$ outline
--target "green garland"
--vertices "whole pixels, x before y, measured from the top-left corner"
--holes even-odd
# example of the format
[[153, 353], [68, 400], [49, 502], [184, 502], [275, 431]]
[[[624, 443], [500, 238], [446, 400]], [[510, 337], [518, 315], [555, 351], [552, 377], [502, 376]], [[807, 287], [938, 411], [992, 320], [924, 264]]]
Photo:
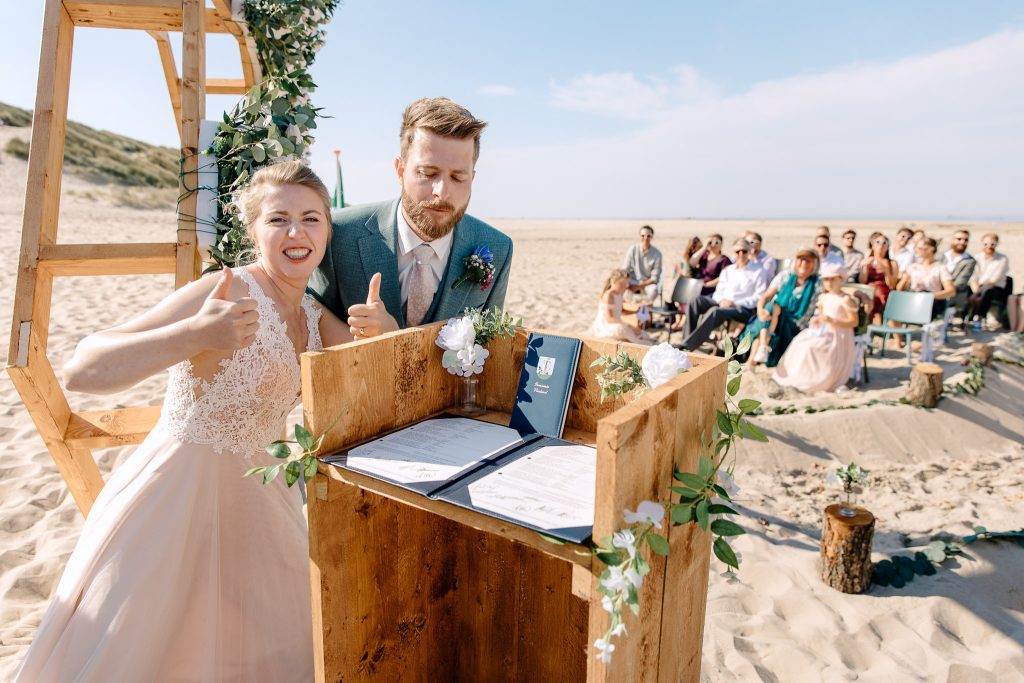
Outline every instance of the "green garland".
[[307, 71], [324, 43], [327, 25], [333, 14], [339, 0], [244, 0], [244, 12], [264, 76], [263, 82], [253, 86], [230, 113], [225, 113], [213, 143], [206, 152], [215, 156], [219, 174], [217, 193], [219, 202], [217, 220], [214, 226], [218, 238], [210, 254], [214, 264], [209, 270], [238, 265], [247, 247], [246, 233], [239, 216], [231, 210], [231, 200], [258, 168], [284, 158], [302, 158], [308, 150], [320, 111], [309, 103], [309, 94], [316, 86]]

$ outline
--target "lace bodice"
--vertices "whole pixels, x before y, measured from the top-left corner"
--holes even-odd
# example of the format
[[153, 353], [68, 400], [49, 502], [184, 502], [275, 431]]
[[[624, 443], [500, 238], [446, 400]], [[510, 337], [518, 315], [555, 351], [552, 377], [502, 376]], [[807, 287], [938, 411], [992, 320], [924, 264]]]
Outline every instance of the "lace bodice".
[[[249, 346], [235, 351], [231, 357], [220, 361], [221, 369], [209, 382], [196, 377], [190, 361], [186, 360], [171, 368], [160, 422], [181, 441], [210, 444], [217, 453], [227, 450], [237, 454], [258, 452], [280, 436], [287, 415], [297, 403], [300, 390], [300, 372], [293, 345], [287, 334], [287, 328], [270, 299], [248, 271], [238, 267], [233, 272], [247, 283], [250, 295], [257, 303], [259, 326], [255, 339]], [[319, 326], [321, 310], [307, 293], [302, 301], [308, 328], [307, 351], [322, 350]]]

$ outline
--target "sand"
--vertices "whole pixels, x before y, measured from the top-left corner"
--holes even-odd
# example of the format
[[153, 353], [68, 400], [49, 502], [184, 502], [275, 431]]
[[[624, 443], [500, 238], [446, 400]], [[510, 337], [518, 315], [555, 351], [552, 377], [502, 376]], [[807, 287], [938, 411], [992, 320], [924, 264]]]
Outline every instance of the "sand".
[[[976, 543], [959, 559], [901, 589], [875, 587], [862, 596], [835, 593], [818, 580], [816, 566], [822, 509], [838, 495], [823, 487], [828, 469], [854, 460], [873, 471], [860, 501], [876, 514], [875, 560], [969, 532], [976, 523], [997, 531], [1024, 527], [1024, 420], [1020, 407], [1024, 389], [1024, 369], [997, 363], [985, 373], [986, 386], [978, 396], [946, 397], [935, 410], [869, 403], [901, 398], [909, 370], [900, 355], [891, 352], [872, 362], [869, 388], [838, 395], [766, 399], [766, 373], [756, 373], [745, 380], [744, 395], [765, 400], [769, 414], [777, 406], [855, 406], [848, 410], [761, 416], [757, 422], [772, 438], [768, 444], [743, 444], [736, 472], [743, 525], [750, 533], [736, 542], [743, 564], [737, 578], [722, 575], [724, 567], [713, 560], [706, 620], [702, 679], [709, 681], [754, 680], [1024, 680], [1024, 547]], [[6, 373], [0, 376], [0, 681], [11, 676], [30, 641], [82, 526], [81, 517]], [[594, 317], [601, 281], [621, 260], [643, 220], [491, 220], [515, 239], [515, 256], [506, 308], [531, 325], [582, 334]], [[83, 335], [140, 313], [171, 291], [171, 276], [61, 279], [55, 285], [50, 357], [57, 367]], [[68, 176], [64, 179], [60, 242], [170, 241], [176, 228], [173, 211], [113, 207], [102, 197], [108, 191]], [[670, 263], [690, 235], [718, 231], [729, 240], [748, 227], [762, 232], [768, 252], [784, 258], [812, 241], [812, 228], [824, 222], [839, 231], [854, 226], [862, 244], [874, 228], [892, 234], [899, 225], [912, 223], [947, 241], [957, 225], [924, 221], [846, 221], [826, 219], [793, 221], [649, 220], [656, 230], [655, 242]], [[9, 247], [0, 254], [0, 329], [9, 330], [26, 164], [0, 153], [0, 236]], [[74, 410], [160, 403], [164, 379], [160, 376], [119, 395], [103, 397], [70, 396]], [[1017, 283], [1024, 282], [1024, 223], [971, 224], [974, 246], [988, 229], [999, 231]], [[948, 378], [956, 378], [972, 338], [957, 332], [937, 356]], [[974, 337], [995, 342], [1003, 355], [1020, 357], [1019, 338], [986, 333]], [[125, 447], [96, 452], [105, 475], [132, 451]], [[0, 149], [10, 135], [27, 135], [25, 130], [0, 128]]]

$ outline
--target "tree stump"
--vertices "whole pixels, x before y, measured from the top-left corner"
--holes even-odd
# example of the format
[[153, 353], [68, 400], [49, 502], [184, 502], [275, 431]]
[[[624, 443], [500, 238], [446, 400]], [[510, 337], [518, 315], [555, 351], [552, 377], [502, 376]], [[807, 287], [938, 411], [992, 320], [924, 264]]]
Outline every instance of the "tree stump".
[[871, 559], [871, 549], [875, 519], [872, 513], [863, 508], [857, 507], [850, 508], [856, 513], [853, 517], [845, 517], [839, 513], [843, 505], [834, 504], [827, 507], [824, 514], [823, 529], [821, 541], [821, 579], [832, 588], [845, 593], [859, 593], [865, 591], [870, 585], [872, 568]]
[[931, 408], [936, 405], [943, 392], [943, 371], [940, 366], [929, 363], [919, 363], [913, 367], [910, 378], [910, 383], [906, 397], [912, 403]]
[[982, 365], [987, 367], [991, 365], [993, 355], [994, 351], [994, 347], [990, 344], [980, 343], [974, 343], [971, 347], [971, 353], [972, 357], [980, 361]]

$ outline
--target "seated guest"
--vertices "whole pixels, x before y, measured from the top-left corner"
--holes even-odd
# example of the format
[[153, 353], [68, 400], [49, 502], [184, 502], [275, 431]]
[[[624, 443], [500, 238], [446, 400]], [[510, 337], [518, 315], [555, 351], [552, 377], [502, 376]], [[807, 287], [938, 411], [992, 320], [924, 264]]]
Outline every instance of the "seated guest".
[[766, 281], [770, 281], [775, 277], [776, 273], [777, 264], [775, 259], [762, 249], [762, 238], [760, 234], [752, 231], [746, 231], [742, 236], [751, 246], [751, 255], [750, 260], [765, 270]]
[[791, 341], [802, 329], [806, 328], [815, 310], [820, 287], [817, 273], [820, 257], [813, 251], [805, 249], [798, 252], [794, 260], [793, 272], [778, 273], [758, 301], [756, 318], [748, 324], [743, 335], [752, 339], [749, 364], [753, 366], [762, 363], [774, 368]]
[[914, 235], [914, 231], [907, 227], [901, 227], [897, 233], [895, 243], [890, 252], [889, 258], [896, 261], [900, 272], [905, 272], [908, 266], [916, 260], [916, 255], [914, 249], [909, 244]]
[[[817, 228], [814, 245], [817, 251], [822, 265], [826, 263], [835, 263], [842, 266], [845, 262], [842, 250], [831, 243], [830, 231], [829, 227], [824, 225]], [[825, 243], [824, 247], [819, 246], [823, 239]]]
[[859, 275], [861, 263], [864, 257], [864, 253], [855, 248], [856, 231], [849, 229], [843, 233], [843, 249], [844, 265], [847, 275], [849, 281], [856, 281]]
[[968, 298], [968, 304], [976, 318], [980, 321], [985, 319], [992, 304], [1005, 302], [1010, 293], [1007, 286], [1008, 260], [1005, 255], [997, 252], [999, 237], [994, 233], [987, 233], [982, 238], [983, 251], [976, 259], [977, 263], [970, 282], [971, 293]]
[[688, 305], [684, 326], [685, 336], [681, 346], [688, 350], [694, 350], [707, 340], [715, 329], [727, 321], [734, 320], [745, 323], [753, 316], [758, 299], [764, 292], [768, 284], [764, 277], [764, 271], [749, 261], [751, 247], [745, 240], [739, 239], [732, 245], [736, 259], [735, 263], [726, 267], [722, 272], [713, 296], [702, 295]]
[[889, 240], [881, 232], [875, 232], [870, 236], [869, 247], [869, 255], [862, 260], [858, 281], [862, 284], [874, 285], [874, 299], [871, 311], [871, 318], [873, 323], [880, 324], [889, 292], [897, 285], [899, 278], [899, 267], [896, 261], [890, 259], [890, 249]]
[[965, 230], [958, 230], [953, 236], [951, 248], [944, 253], [943, 258], [946, 267], [953, 281], [955, 292], [952, 303], [962, 313], [966, 305], [967, 299], [971, 292], [970, 281], [976, 267], [976, 261], [967, 251], [969, 232]]
[[629, 274], [630, 281], [628, 290], [638, 293], [644, 303], [650, 304], [657, 298], [660, 292], [660, 284], [662, 272], [662, 254], [657, 248], [652, 246], [654, 231], [652, 227], [644, 224], [639, 231], [640, 242], [630, 247], [624, 259], [623, 267]]
[[682, 260], [676, 263], [674, 267], [673, 278], [683, 277], [692, 278], [698, 277], [695, 266], [690, 262], [703, 246], [703, 244], [698, 236], [692, 236], [688, 241], [683, 253]]
[[818, 300], [817, 312], [809, 328], [799, 333], [793, 340], [780, 360], [772, 379], [780, 386], [789, 386], [806, 393], [825, 391], [831, 392], [846, 384], [856, 357], [853, 331], [858, 321], [858, 305], [856, 300], [841, 291], [846, 274], [841, 266], [829, 263], [822, 266], [818, 276], [824, 289]]
[[604, 284], [595, 319], [590, 330], [590, 334], [596, 337], [610, 338], [634, 343], [647, 344], [654, 344], [652, 340], [640, 329], [624, 322], [621, 317], [624, 292], [629, 288], [631, 280], [630, 273], [624, 269], [617, 269], [612, 271]]
[[721, 273], [724, 268], [731, 264], [729, 257], [722, 254], [722, 246], [723, 238], [719, 233], [710, 234], [705, 243], [691, 258], [690, 264], [695, 268], [694, 276], [702, 279], [705, 283], [700, 294], [704, 295], [711, 295], [715, 290]]
[[932, 292], [934, 296], [932, 312], [932, 318], [942, 315], [946, 307], [947, 300], [953, 297], [955, 293], [952, 279], [944, 264], [935, 260], [937, 248], [937, 243], [935, 239], [926, 237], [918, 245], [916, 251], [916, 262], [911, 264], [901, 276], [897, 286], [897, 290], [916, 292]]

